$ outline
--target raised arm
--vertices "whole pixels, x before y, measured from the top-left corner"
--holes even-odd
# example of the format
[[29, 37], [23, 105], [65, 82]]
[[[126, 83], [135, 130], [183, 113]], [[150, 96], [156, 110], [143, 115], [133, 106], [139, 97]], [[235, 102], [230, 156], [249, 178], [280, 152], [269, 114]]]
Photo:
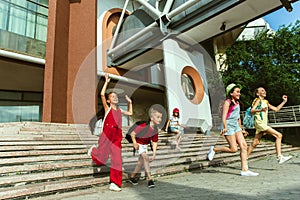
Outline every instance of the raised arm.
[[288, 99], [287, 95], [283, 95], [282, 98], [283, 100], [281, 104], [280, 104], [276, 107], [270, 104], [268, 105], [270, 109], [276, 112], [277, 112], [284, 106]]
[[130, 116], [133, 114], [132, 101], [126, 94], [125, 97], [125, 98], [128, 103], [128, 111], [126, 111], [122, 110], [122, 114], [124, 114]]
[[105, 73], [105, 82], [102, 88], [100, 95], [101, 95], [101, 99], [103, 106], [105, 110], [105, 113], [109, 108], [109, 107], [107, 103], [107, 101], [105, 95], [106, 90], [109, 82], [110, 82], [109, 74], [107, 73]]

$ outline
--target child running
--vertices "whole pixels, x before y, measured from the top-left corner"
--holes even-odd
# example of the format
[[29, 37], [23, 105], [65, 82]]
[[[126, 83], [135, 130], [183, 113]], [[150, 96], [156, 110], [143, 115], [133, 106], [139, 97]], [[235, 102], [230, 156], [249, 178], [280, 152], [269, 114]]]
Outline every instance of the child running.
[[221, 152], [236, 153], [238, 150], [238, 146], [240, 147], [241, 169], [241, 173], [240, 171], [241, 176], [257, 176], [260, 174], [248, 170], [247, 157], [247, 144], [245, 140], [244, 135], [248, 135], [248, 132], [242, 129], [241, 121], [240, 116], [240, 106], [239, 102], [241, 93], [240, 94], [241, 87], [233, 83], [226, 87], [226, 92], [227, 98], [223, 105], [222, 120], [223, 128], [220, 135], [224, 135], [230, 147], [217, 147], [211, 146], [208, 154], [208, 158], [211, 162], [216, 152]]
[[262, 137], [263, 136], [267, 134], [272, 136], [276, 138], [275, 144], [278, 163], [281, 164], [292, 158], [292, 156], [283, 156], [281, 153], [281, 148], [282, 134], [274, 129], [267, 125], [268, 121], [268, 109], [270, 109], [276, 112], [278, 112], [284, 105], [287, 101], [288, 97], [285, 95], [281, 96], [283, 100], [281, 104], [276, 107], [272, 105], [265, 99], [266, 95], [266, 90], [262, 87], [260, 87], [255, 90], [255, 95], [258, 97], [253, 100], [252, 106], [251, 113], [254, 113], [254, 124], [256, 131], [254, 139], [252, 143], [249, 147], [247, 156], [249, 157], [254, 148], [259, 144]]
[[176, 149], [179, 150], [180, 150], [179, 144], [184, 133], [184, 130], [182, 126], [179, 121], [180, 116], [178, 108], [174, 108], [173, 111], [173, 113], [169, 120], [168, 121], [165, 130], [167, 132], [170, 125], [170, 130], [172, 133], [176, 133], [175, 143], [176, 145]]
[[[132, 139], [134, 148], [137, 150], [139, 157], [138, 162], [134, 170], [131, 174], [129, 180], [133, 185], [137, 185], [138, 183], [136, 179], [135, 178], [136, 175], [141, 169], [143, 165], [144, 167], [148, 182], [148, 187], [151, 188], [155, 187], [155, 185], [152, 177], [150, 171], [150, 167], [149, 162], [151, 162], [155, 159], [156, 155], [156, 152], [158, 144], [158, 126], [162, 121], [162, 112], [158, 109], [153, 107], [149, 109], [150, 121], [148, 127], [146, 123], [142, 124], [135, 128], [133, 132], [130, 134]], [[152, 146], [153, 154], [151, 158], [149, 160], [148, 154], [147, 156], [148, 150], [148, 145], [152, 140]], [[143, 134], [143, 136], [139, 137], [138, 138], [138, 134], [142, 132], [145, 128], [149, 128], [148, 129], [147, 133]]]
[[115, 191], [121, 191], [122, 181], [122, 159], [121, 155], [122, 127], [122, 114], [130, 116], [132, 113], [132, 101], [126, 94], [125, 98], [128, 103], [128, 111], [124, 111], [118, 107], [118, 97], [116, 93], [110, 92], [106, 98], [105, 93], [106, 89], [110, 80], [109, 76], [106, 72], [105, 77], [105, 82], [101, 91], [101, 99], [105, 112], [106, 117], [103, 123], [103, 132], [99, 138], [98, 143], [98, 148], [94, 145], [89, 149], [88, 153], [91, 157], [95, 164], [101, 166], [105, 164], [110, 156], [111, 161], [110, 174], [110, 182], [109, 189]]

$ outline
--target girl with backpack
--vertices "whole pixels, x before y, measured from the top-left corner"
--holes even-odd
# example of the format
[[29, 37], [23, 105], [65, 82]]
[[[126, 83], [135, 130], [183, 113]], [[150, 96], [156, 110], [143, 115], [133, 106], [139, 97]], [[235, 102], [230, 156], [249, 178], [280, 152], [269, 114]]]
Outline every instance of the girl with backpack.
[[238, 150], [238, 146], [240, 147], [241, 169], [241, 173], [240, 171], [241, 176], [258, 176], [259, 174], [251, 171], [248, 169], [247, 158], [247, 144], [245, 140], [244, 135], [248, 135], [248, 132], [242, 129], [241, 121], [240, 116], [240, 103], [239, 103], [241, 92], [240, 94], [241, 87], [233, 83], [226, 87], [226, 93], [227, 97], [228, 97], [224, 103], [223, 107], [222, 120], [222, 126], [221, 135], [224, 135], [230, 147], [222, 146], [224, 147], [217, 147], [211, 146], [208, 154], [208, 158], [211, 162], [216, 152], [221, 152], [236, 153]]
[[122, 181], [122, 158], [121, 154], [122, 128], [122, 114], [130, 116], [133, 112], [132, 111], [132, 101], [126, 94], [125, 98], [128, 103], [128, 111], [123, 110], [118, 107], [118, 95], [114, 92], [109, 93], [106, 97], [105, 93], [106, 89], [110, 80], [109, 76], [106, 72], [105, 77], [105, 82], [102, 88], [101, 93], [101, 99], [105, 112], [106, 117], [103, 123], [103, 132], [100, 136], [98, 142], [98, 146], [93, 145], [88, 151], [88, 155], [90, 155], [95, 164], [100, 166], [105, 165], [110, 155], [111, 162], [110, 173], [110, 182], [109, 189], [115, 191], [121, 191]]
[[281, 153], [281, 146], [282, 134], [274, 129], [267, 125], [268, 121], [268, 109], [270, 109], [276, 112], [278, 112], [284, 105], [287, 101], [287, 96], [283, 94], [282, 98], [283, 100], [281, 104], [276, 107], [272, 105], [265, 99], [266, 95], [266, 91], [264, 88], [260, 87], [255, 90], [255, 95], [258, 97], [253, 100], [251, 112], [254, 114], [254, 125], [256, 130], [254, 139], [252, 143], [249, 147], [247, 155], [249, 158], [249, 156], [255, 147], [259, 144], [262, 137], [263, 136], [267, 134], [272, 136], [276, 138], [275, 144], [277, 156], [278, 163], [281, 164], [292, 158], [292, 156], [283, 156]]

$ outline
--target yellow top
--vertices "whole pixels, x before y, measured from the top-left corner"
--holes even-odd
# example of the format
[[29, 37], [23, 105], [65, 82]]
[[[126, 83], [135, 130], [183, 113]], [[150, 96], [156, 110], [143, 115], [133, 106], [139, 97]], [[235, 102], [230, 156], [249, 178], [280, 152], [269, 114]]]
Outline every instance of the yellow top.
[[[254, 118], [255, 122], [254, 125], [256, 129], [256, 134], [263, 132], [270, 128], [267, 124], [268, 124], [268, 110], [267, 110], [263, 112], [255, 112], [254, 114]], [[265, 108], [269, 106], [269, 102], [268, 101], [264, 99], [265, 100], [260, 100], [261, 102], [258, 107], [260, 107], [256, 109], [258, 109]], [[257, 98], [253, 101], [252, 106], [253, 106], [256, 101], [260, 99]]]

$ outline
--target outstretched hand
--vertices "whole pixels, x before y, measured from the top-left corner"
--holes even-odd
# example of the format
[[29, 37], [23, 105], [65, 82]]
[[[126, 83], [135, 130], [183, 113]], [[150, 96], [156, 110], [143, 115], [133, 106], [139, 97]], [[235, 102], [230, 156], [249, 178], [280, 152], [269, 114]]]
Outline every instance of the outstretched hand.
[[125, 94], [125, 98], [128, 103], [132, 103], [132, 100], [126, 95]]
[[245, 130], [242, 130], [243, 135], [246, 136], [250, 134]]
[[224, 135], [227, 131], [227, 129], [225, 127], [222, 131], [221, 129], [220, 135], [224, 136]]
[[110, 78], [108, 73], [105, 73], [105, 80], [106, 82], [110, 82]]
[[287, 95], [283, 95], [282, 98], [284, 102], [285, 100], [285, 103], [288, 99]]

